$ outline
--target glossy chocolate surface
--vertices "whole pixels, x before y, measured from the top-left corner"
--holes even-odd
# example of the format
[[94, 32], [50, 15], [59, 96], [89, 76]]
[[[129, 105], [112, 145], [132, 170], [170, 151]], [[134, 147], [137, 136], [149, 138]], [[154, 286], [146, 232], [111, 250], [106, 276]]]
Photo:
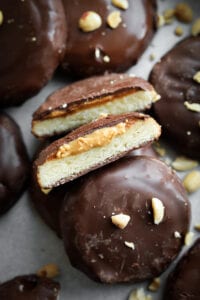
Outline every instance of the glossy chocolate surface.
[[0, 299], [3, 300], [57, 300], [60, 288], [60, 287], [59, 283], [58, 283], [46, 278], [42, 278], [35, 275], [24, 275], [26, 276], [21, 276], [15, 277], [15, 278], [0, 285]]
[[200, 298], [200, 242], [200, 238], [195, 242], [195, 243], [189, 250], [181, 259], [177, 265], [173, 273], [169, 276], [165, 291], [164, 299], [169, 300], [167, 299], [174, 300], [199, 300]]
[[33, 176], [30, 191], [30, 197], [36, 209], [42, 218], [49, 227], [54, 230], [59, 237], [61, 237], [61, 234], [59, 218], [60, 211], [65, 195], [68, 190], [68, 188], [67, 184], [55, 188], [47, 194], [43, 193], [41, 190], [34, 177]]
[[[187, 231], [190, 217], [190, 206], [182, 184], [174, 172], [162, 162], [156, 159], [143, 156], [125, 158], [87, 175], [81, 178], [74, 186], [72, 191], [66, 194], [65, 201], [61, 214], [61, 223], [62, 233], [67, 253], [72, 264], [92, 278], [106, 283], [125, 282], [136, 282], [155, 277], [162, 273], [179, 252], [183, 243], [184, 236]], [[161, 200], [165, 208], [164, 218], [160, 224], [154, 224], [151, 203], [152, 196]], [[111, 223], [111, 216], [120, 213], [128, 214], [132, 218], [125, 229], [120, 229]], [[134, 250], [125, 245], [125, 241], [135, 244]], [[178, 240], [174, 235], [175, 230], [183, 236]]]
[[1, 10], [3, 14], [3, 22], [0, 28], [0, 39], [1, 43], [0, 54], [0, 107], [5, 107], [19, 104], [40, 90], [47, 82], [51, 77], [54, 71], [58, 65], [63, 55], [65, 49], [66, 29], [65, 16], [61, 0], [29, 0], [23, 1], [7, 0], [1, 2]]
[[[94, 1], [86, 0], [63, 0], [69, 32], [67, 43], [67, 48], [64, 60], [62, 65], [64, 69], [80, 77], [103, 73], [106, 71], [113, 71], [120, 72], [127, 69], [136, 62], [147, 46], [151, 39], [155, 30], [155, 22], [156, 5], [154, 0], [133, 0], [129, 1], [129, 8], [126, 10], [121, 10], [111, 4], [111, 0], [98, 0]], [[79, 29], [78, 24], [80, 18], [86, 11], [94, 11], [100, 15], [102, 19], [102, 26], [95, 31], [86, 33]], [[116, 29], [111, 29], [106, 22], [107, 17], [111, 12], [117, 10], [121, 12], [122, 21]], [[110, 58], [110, 62], [104, 62], [104, 56], [108, 56]]]
[[193, 158], [200, 159], [200, 113], [188, 110], [184, 104], [185, 100], [191, 103], [196, 103], [200, 104], [200, 84], [193, 80], [193, 76], [200, 70], [200, 37], [189, 37], [178, 44], [161, 59], [161, 62], [156, 64], [151, 74], [150, 79], [156, 90], [161, 96], [161, 100], [154, 104], [154, 109], [155, 115], [161, 125], [162, 125], [163, 131], [171, 144], [184, 154]]
[[7, 115], [1, 112], [0, 113], [0, 215], [4, 213], [17, 201], [21, 194], [27, 181], [30, 166], [28, 157], [26, 149], [21, 134], [20, 129], [16, 123]]

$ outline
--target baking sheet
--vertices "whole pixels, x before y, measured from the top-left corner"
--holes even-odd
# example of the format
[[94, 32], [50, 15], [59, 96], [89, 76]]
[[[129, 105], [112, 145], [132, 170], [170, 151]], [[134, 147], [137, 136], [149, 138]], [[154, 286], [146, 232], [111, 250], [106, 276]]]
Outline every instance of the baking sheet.
[[[111, 300], [123, 300], [127, 299], [129, 294], [132, 290], [142, 286], [146, 287], [148, 282], [136, 285], [128, 284], [106, 285], [94, 282], [89, 279], [82, 273], [70, 266], [69, 261], [65, 253], [62, 241], [55, 235], [53, 231], [46, 226], [32, 206], [29, 200], [28, 194], [24, 193], [19, 202], [4, 216], [0, 218], [0, 280], [1, 282], [18, 275], [33, 273], [42, 266], [48, 263], [55, 263], [61, 268], [61, 274], [58, 279], [61, 283], [62, 287], [60, 299], [86, 300], [100, 300], [104, 299]], [[128, 73], [133, 73], [146, 79], [154, 63], [176, 43], [190, 33], [191, 26], [187, 25], [181, 24], [184, 30], [184, 35], [180, 37], [175, 36], [173, 32], [178, 23], [174, 22], [173, 24], [160, 28], [152, 42], [136, 66], [132, 67]], [[37, 140], [30, 134], [32, 114], [36, 109], [52, 91], [67, 84], [69, 80], [57, 74], [53, 79], [41, 92], [18, 108], [13, 108], [6, 110], [17, 122], [20, 126], [30, 155], [31, 157], [37, 145]], [[192, 220], [191, 229], [195, 223], [200, 223], [200, 206], [198, 203], [200, 200], [200, 190], [190, 196], [192, 207]], [[178, 1], [167, 0], [163, 1], [159, 0], [158, 3], [160, 12], [167, 8], [173, 7]], [[200, 1], [187, 1], [193, 8], [196, 17], [200, 15]], [[162, 288], [164, 280], [169, 270], [161, 277], [162, 286], [158, 293], [152, 293], [153, 299], [157, 300], [162, 298]], [[154, 54], [156, 58], [152, 63], [149, 58], [149, 54]], [[186, 173], [178, 173], [181, 179]], [[196, 231], [194, 239], [199, 235]], [[174, 156], [172, 151], [170, 157]], [[188, 248], [184, 247], [184, 251]]]

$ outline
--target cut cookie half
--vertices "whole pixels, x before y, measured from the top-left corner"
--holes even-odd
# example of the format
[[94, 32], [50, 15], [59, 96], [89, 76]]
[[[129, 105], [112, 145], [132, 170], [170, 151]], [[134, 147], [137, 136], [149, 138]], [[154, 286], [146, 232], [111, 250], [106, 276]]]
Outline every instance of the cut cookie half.
[[32, 128], [32, 133], [36, 136], [42, 138], [62, 134], [70, 131], [82, 125], [93, 121], [104, 115], [112, 114], [114, 115], [136, 111], [143, 111], [151, 107], [151, 105], [159, 99], [159, 95], [155, 91], [152, 85], [143, 79], [124, 74], [111, 74], [107, 75], [94, 77], [76, 82], [63, 88], [58, 90], [49, 96], [45, 102], [37, 109], [33, 115]]
[[52, 143], [40, 153], [34, 164], [35, 171], [38, 183], [42, 190], [49, 189], [61, 185], [102, 166], [116, 160], [132, 150], [143, 146], [159, 138], [161, 131], [160, 127], [154, 119], [147, 115], [136, 113], [131, 113], [114, 116], [110, 116], [98, 120], [80, 127], [68, 135]]

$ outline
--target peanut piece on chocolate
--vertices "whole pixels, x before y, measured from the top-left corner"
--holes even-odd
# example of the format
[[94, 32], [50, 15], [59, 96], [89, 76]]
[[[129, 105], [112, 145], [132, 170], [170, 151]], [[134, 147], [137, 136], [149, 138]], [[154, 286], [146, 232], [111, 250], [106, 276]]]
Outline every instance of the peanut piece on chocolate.
[[4, 24], [3, 23], [3, 13], [0, 9], [0, 25]]
[[154, 224], [158, 225], [159, 224], [163, 221], [164, 215], [164, 211], [165, 209], [161, 200], [157, 198], [152, 198], [152, 205], [154, 221]]
[[122, 213], [115, 215], [111, 217], [112, 223], [116, 226], [121, 229], [124, 229], [128, 224], [130, 220], [130, 216]]
[[192, 79], [198, 83], [200, 83], [200, 71], [198, 71], [198, 73], [197, 71], [193, 77], [194, 78]]
[[124, 10], [128, 9], [129, 5], [128, 1], [126, 0], [112, 0], [112, 4], [115, 6]]
[[107, 23], [112, 29], [116, 29], [122, 21], [120, 12], [118, 11], [114, 11], [110, 13], [107, 18]]
[[84, 13], [79, 20], [79, 27], [82, 31], [86, 32], [90, 32], [95, 30], [102, 26], [102, 20], [100, 15], [93, 11], [88, 11]]

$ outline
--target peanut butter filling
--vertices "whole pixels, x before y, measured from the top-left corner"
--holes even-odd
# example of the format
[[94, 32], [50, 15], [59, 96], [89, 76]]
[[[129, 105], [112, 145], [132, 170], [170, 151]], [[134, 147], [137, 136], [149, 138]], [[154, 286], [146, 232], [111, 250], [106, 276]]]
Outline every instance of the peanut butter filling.
[[116, 137], [125, 133], [128, 126], [129, 125], [127, 121], [124, 123], [122, 122], [116, 125], [117, 126], [108, 127], [96, 130], [90, 134], [83, 136], [85, 137], [80, 137], [77, 139], [67, 144], [62, 145], [57, 152], [56, 155], [57, 158], [63, 158], [68, 156], [73, 155], [79, 154], [87, 151], [93, 148], [100, 147], [104, 146], [110, 143], [112, 139]]

